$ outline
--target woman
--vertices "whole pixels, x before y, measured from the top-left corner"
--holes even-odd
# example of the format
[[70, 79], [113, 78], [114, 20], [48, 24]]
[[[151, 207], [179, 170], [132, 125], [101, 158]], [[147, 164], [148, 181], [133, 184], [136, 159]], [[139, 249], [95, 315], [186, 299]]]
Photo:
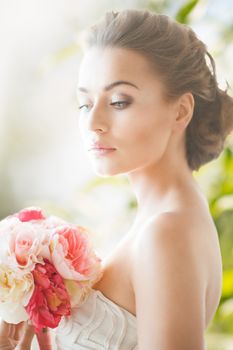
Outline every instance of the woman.
[[204, 333], [213, 317], [220, 301], [222, 281], [222, 262], [217, 232], [209, 210], [208, 203], [191, 173], [204, 164], [218, 157], [224, 148], [226, 139], [233, 129], [233, 99], [218, 87], [215, 72], [215, 64], [205, 45], [188, 26], [179, 24], [167, 16], [144, 10], [129, 9], [119, 12], [110, 11], [90, 28], [85, 37], [85, 53], [80, 66], [78, 89], [80, 131], [89, 158], [96, 173], [100, 176], [113, 176], [126, 173], [137, 199], [138, 211], [133, 225], [111, 254], [104, 260], [104, 273], [102, 279], [93, 286], [93, 291], [87, 301], [68, 318], [63, 320], [57, 331], [56, 342], [59, 349], [79, 349], [202, 350], [206, 348]]

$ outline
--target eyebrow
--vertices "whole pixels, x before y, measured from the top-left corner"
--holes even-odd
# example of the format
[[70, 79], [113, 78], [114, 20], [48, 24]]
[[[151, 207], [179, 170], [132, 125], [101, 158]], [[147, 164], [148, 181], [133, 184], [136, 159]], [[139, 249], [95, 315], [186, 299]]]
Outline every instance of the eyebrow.
[[[103, 91], [108, 91], [114, 87], [118, 85], [124, 84], [132, 86], [138, 89], [139, 89], [136, 85], [130, 82], [122, 80], [118, 81], [116, 81], [107, 85], [103, 88]], [[79, 91], [83, 91], [81, 92], [87, 93], [89, 92], [86, 88], [82, 87], [78, 87], [77, 90]]]

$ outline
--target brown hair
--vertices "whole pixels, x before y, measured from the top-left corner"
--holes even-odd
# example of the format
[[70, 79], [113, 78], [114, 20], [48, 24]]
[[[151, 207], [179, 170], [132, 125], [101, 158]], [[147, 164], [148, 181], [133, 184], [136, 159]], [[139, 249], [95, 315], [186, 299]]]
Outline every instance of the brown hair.
[[119, 12], [113, 11], [107, 11], [103, 17], [84, 32], [84, 49], [92, 47], [111, 47], [131, 49], [143, 54], [149, 61], [162, 78], [165, 84], [167, 92], [167, 98], [175, 98], [188, 91], [192, 93], [195, 101], [193, 115], [186, 129], [186, 157], [189, 167], [193, 170], [198, 170], [200, 166], [218, 157], [224, 148], [226, 139], [233, 129], [233, 98], [227, 94], [228, 86], [226, 90], [221, 90], [218, 86], [216, 75], [214, 59], [207, 50], [207, 46], [202, 42], [188, 25], [178, 23], [167, 15], [160, 14], [147, 10], [127, 9]]

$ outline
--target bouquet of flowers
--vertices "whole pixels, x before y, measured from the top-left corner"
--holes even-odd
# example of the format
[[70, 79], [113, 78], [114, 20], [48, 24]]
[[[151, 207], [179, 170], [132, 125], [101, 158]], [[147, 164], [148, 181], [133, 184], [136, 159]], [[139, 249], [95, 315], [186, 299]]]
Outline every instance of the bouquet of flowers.
[[3, 219], [0, 224], [0, 317], [6, 322], [15, 324], [28, 320], [34, 327], [38, 341], [40, 345], [40, 337], [44, 329], [57, 327], [62, 317], [70, 315], [72, 307], [81, 305], [89, 295], [91, 288], [102, 276], [101, 260], [96, 254], [93, 248], [86, 228], [73, 224], [68, 223], [62, 219], [55, 216], [46, 217], [41, 208], [37, 207], [28, 207]]

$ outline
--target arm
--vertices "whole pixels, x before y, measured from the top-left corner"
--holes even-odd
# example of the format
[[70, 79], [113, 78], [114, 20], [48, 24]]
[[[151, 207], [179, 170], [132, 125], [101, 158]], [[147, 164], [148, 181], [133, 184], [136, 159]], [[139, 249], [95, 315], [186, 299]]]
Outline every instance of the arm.
[[149, 223], [140, 234], [134, 253], [132, 282], [135, 294], [139, 350], [153, 349], [166, 350], [204, 350], [205, 306], [206, 272], [200, 269], [200, 262], [198, 262], [197, 246], [195, 246], [193, 236], [196, 233], [193, 227], [190, 228], [190, 223], [184, 223], [184, 219], [179, 214], [171, 213], [164, 213]]

